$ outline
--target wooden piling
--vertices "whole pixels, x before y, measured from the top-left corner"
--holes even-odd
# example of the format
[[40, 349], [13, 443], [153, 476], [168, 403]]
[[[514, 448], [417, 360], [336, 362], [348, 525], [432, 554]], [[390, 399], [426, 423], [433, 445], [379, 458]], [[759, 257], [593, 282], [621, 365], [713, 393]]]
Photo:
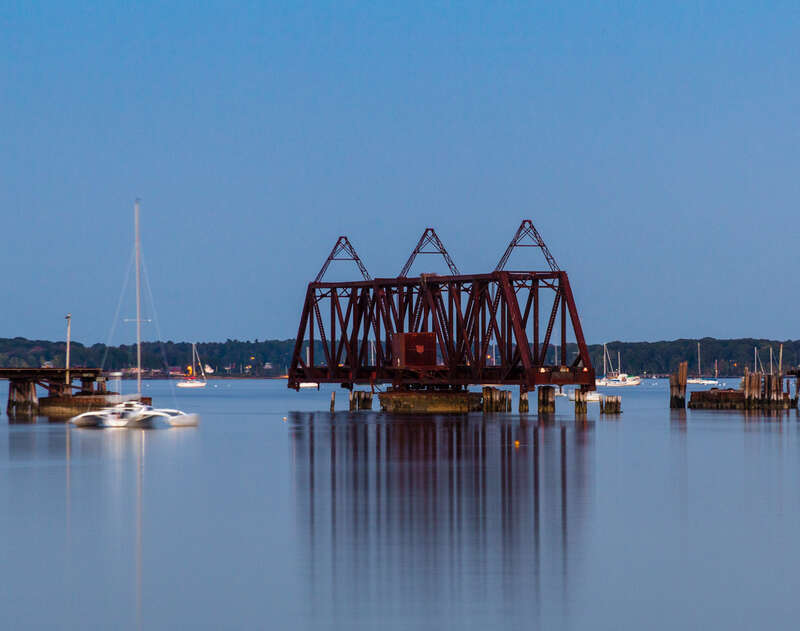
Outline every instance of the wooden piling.
[[357, 408], [357, 402], [355, 393], [352, 389], [349, 393], [349, 411], [355, 411]]
[[512, 392], [488, 386], [482, 388], [482, 411], [487, 412], [511, 412], [512, 408]]
[[334, 412], [335, 408], [335, 398], [336, 392], [332, 390], [331, 394], [330, 407], [330, 412]]
[[575, 414], [583, 414], [587, 412], [586, 392], [580, 388], [577, 388], [574, 393], [575, 395]]
[[358, 393], [359, 397], [358, 402], [358, 410], [372, 410], [373, 394], [371, 391], [362, 391]]
[[670, 408], [676, 408], [685, 409], [686, 401], [686, 387], [688, 372], [688, 362], [684, 362], [679, 363], [679, 368], [677, 372], [670, 375]]
[[539, 386], [538, 391], [538, 411], [540, 414], [545, 413], [555, 413], [555, 388], [552, 386]]
[[527, 414], [529, 411], [529, 406], [528, 391], [520, 390], [519, 407], [519, 414]]
[[608, 395], [601, 398], [600, 409], [601, 414], [611, 414], [615, 415], [621, 413], [621, 396], [617, 395]]

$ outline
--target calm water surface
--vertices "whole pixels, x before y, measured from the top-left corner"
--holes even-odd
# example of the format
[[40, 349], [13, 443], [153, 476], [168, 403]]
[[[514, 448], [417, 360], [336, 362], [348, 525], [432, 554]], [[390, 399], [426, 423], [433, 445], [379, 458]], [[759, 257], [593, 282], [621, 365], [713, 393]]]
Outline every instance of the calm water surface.
[[[560, 398], [554, 419], [508, 415], [393, 417], [373, 412], [327, 412], [330, 390], [287, 392], [284, 382], [217, 381], [202, 391], [173, 391], [168, 382], [146, 383], [157, 405], [180, 407], [203, 415], [200, 428], [141, 430], [81, 430], [43, 419], [20, 425], [0, 416], [0, 619], [3, 627], [119, 628], [432, 629], [540, 628], [551, 629], [795, 628], [800, 610], [800, 438], [796, 411], [773, 419], [726, 412], [669, 412], [665, 383], [624, 390], [622, 415], [617, 421], [603, 418], [592, 403], [585, 421], [576, 422], [569, 402]], [[0, 384], [4, 409], [7, 385]]]

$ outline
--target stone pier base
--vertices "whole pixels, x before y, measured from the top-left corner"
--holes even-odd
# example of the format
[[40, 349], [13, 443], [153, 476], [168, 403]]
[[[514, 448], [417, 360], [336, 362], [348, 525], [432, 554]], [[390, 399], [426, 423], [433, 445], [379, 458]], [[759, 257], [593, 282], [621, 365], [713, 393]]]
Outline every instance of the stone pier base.
[[380, 410], [392, 413], [409, 413], [413, 414], [438, 413], [463, 413], [481, 411], [482, 393], [462, 391], [453, 392], [449, 391], [440, 392], [420, 391], [387, 391], [379, 394]]

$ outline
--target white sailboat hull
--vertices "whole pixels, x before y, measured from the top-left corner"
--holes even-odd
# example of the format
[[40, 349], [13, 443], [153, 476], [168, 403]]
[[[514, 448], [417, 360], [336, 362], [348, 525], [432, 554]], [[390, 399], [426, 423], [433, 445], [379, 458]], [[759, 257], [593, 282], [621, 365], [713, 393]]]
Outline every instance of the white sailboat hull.
[[207, 386], [207, 382], [203, 381], [195, 381], [183, 380], [176, 383], [176, 386], [182, 388], [203, 388]]

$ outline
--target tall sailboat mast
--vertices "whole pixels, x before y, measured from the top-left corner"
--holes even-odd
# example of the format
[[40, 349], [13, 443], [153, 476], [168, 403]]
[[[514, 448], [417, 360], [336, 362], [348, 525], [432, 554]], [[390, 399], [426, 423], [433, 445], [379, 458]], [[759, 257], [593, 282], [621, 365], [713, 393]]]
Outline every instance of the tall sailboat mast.
[[698, 340], [697, 344], [697, 348], [698, 366], [698, 378], [701, 378], [701, 369], [700, 348], [700, 343]]
[[136, 276], [136, 325], [137, 347], [137, 396], [141, 398], [141, 300], [141, 281], [140, 277], [141, 273], [140, 254], [140, 239], [139, 220], [140, 206], [139, 199], [135, 200], [135, 254]]

